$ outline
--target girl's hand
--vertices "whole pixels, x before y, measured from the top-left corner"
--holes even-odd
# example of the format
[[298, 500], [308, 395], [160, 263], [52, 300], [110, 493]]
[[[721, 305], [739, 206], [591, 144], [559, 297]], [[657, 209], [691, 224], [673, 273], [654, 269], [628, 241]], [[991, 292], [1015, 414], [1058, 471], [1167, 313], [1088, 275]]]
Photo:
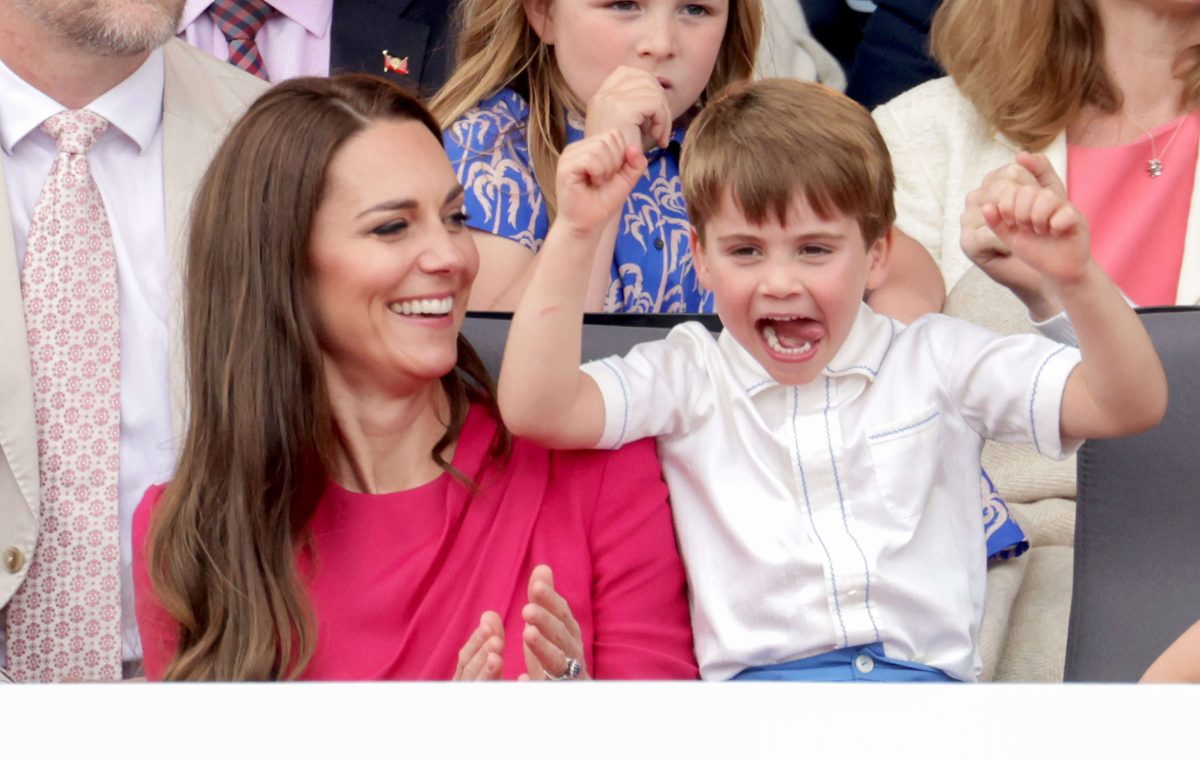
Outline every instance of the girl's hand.
[[1012, 258], [1058, 285], [1067, 285], [1078, 281], [1092, 262], [1090, 256], [1087, 223], [1083, 215], [1067, 199], [1064, 187], [1044, 156], [1020, 153], [1014, 170], [993, 172], [981, 188], [983, 196], [979, 209], [986, 224], [1012, 253]]
[[649, 72], [627, 66], [618, 66], [605, 80], [587, 104], [585, 137], [601, 135], [611, 130], [617, 130], [624, 136], [626, 144], [640, 146], [644, 151], [655, 145], [666, 148], [670, 139], [672, 118], [666, 94], [658, 80]]
[[590, 679], [584, 657], [581, 631], [567, 603], [554, 589], [552, 572], [547, 565], [538, 565], [531, 574], [528, 592], [529, 602], [521, 611], [526, 624], [522, 635], [527, 672], [519, 680], [541, 680], [557, 678], [567, 673], [570, 659], [579, 663], [580, 673], [572, 679]]
[[611, 131], [597, 137], [589, 137], [567, 146], [560, 158], [557, 171], [558, 223], [564, 223], [574, 236], [584, 238], [599, 233], [606, 222], [619, 212], [626, 198], [647, 166], [646, 158], [637, 147], [628, 143], [619, 131]]
[[502, 621], [495, 611], [486, 611], [481, 617], [479, 626], [460, 650], [457, 667], [452, 680], [458, 681], [477, 680], [499, 680], [502, 672], [504, 643], [504, 631]]

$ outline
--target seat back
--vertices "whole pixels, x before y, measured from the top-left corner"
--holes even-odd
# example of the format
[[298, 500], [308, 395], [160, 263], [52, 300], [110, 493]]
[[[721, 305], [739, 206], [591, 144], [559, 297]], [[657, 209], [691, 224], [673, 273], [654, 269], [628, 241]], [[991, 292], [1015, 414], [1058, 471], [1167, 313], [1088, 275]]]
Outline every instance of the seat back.
[[[636, 344], [665, 337], [671, 328], [685, 321], [700, 321], [713, 332], [720, 331], [720, 321], [714, 315], [622, 314], [589, 314], [585, 316], [582, 337], [582, 358], [585, 362], [627, 353]], [[511, 313], [473, 312], [466, 317], [462, 331], [479, 355], [493, 378], [498, 378], [504, 346], [511, 320]]]
[[1200, 617], [1200, 378], [1200, 309], [1192, 308], [1143, 309], [1142, 318], [1160, 354], [1169, 382], [1169, 402], [1165, 420], [1153, 430], [1127, 438], [1087, 441], [1078, 455], [1078, 490], [1074, 564], [1074, 586], [1068, 634], [1065, 679], [1070, 681], [1135, 682], [1154, 659], [1185, 629]]

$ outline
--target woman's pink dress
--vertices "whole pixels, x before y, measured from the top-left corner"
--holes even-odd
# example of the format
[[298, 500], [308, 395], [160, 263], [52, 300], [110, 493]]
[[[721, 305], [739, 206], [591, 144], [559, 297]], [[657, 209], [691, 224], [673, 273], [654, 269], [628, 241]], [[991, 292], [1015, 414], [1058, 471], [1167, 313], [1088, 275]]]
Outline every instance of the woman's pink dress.
[[[526, 670], [521, 645], [522, 611], [532, 568], [543, 563], [553, 568], [556, 590], [565, 597], [581, 627], [587, 667], [593, 678], [696, 678], [697, 672], [692, 646], [684, 574], [676, 547], [667, 497], [652, 441], [643, 441], [614, 452], [552, 452], [518, 439], [507, 462], [489, 461], [485, 454], [497, 423], [482, 406], [472, 406], [452, 463], [480, 485], [477, 495], [447, 475], [412, 490], [384, 495], [355, 494], [331, 483], [311, 522], [311, 551], [302, 548], [297, 562], [308, 586], [317, 622], [317, 650], [302, 677], [311, 680], [431, 680], [452, 678], [458, 654], [486, 610], [496, 611], [504, 620], [507, 642], [502, 676], [511, 680]], [[177, 643], [177, 626], [154, 597], [145, 562], [145, 541], [163, 486], [150, 488], [135, 514], [133, 529], [136, 605], [148, 679], [160, 679]]]

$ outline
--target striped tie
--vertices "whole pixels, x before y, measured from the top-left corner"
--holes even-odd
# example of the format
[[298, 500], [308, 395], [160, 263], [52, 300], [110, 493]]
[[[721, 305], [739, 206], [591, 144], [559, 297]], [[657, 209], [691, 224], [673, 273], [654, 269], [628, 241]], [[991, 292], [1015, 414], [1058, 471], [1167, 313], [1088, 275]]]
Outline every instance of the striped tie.
[[255, 37], [267, 19], [274, 13], [274, 9], [264, 0], [217, 0], [209, 6], [208, 12], [224, 35], [229, 45], [229, 62], [265, 80], [268, 78], [260, 52], [255, 41]]

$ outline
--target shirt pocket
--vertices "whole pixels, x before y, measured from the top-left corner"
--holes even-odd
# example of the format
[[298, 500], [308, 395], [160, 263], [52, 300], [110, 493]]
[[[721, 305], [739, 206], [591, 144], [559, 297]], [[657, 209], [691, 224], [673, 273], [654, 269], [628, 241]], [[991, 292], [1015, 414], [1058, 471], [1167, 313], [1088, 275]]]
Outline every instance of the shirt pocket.
[[919, 517], [933, 488], [941, 460], [939, 444], [939, 411], [936, 403], [912, 415], [867, 429], [867, 439], [877, 484], [887, 510], [895, 519], [910, 520]]

